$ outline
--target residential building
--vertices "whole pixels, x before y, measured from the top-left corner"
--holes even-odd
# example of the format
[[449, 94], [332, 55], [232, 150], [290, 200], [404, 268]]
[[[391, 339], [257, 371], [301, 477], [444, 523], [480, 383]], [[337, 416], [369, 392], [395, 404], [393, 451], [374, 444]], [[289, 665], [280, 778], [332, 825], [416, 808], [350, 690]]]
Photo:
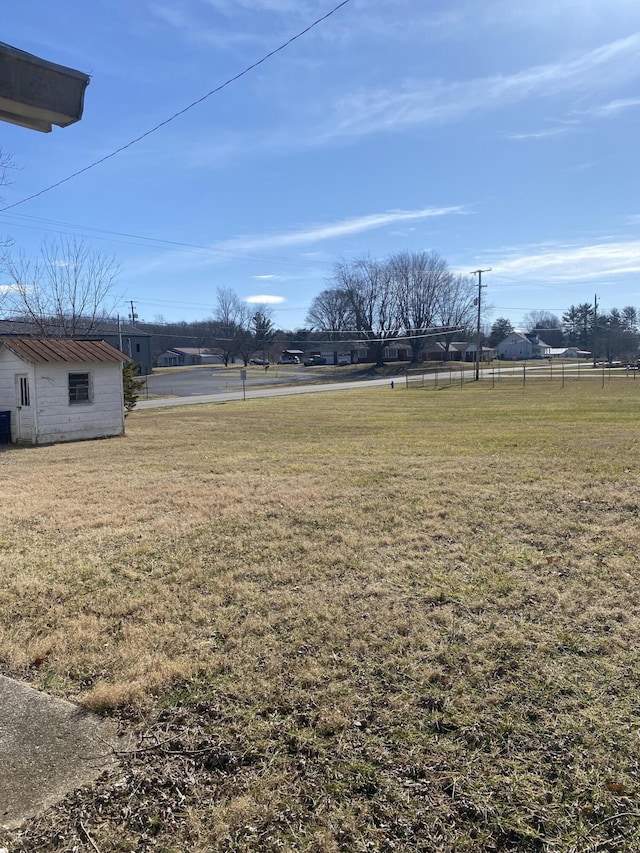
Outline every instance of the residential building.
[[551, 347], [543, 341], [542, 341], [537, 333], [527, 333], [513, 332], [499, 343], [497, 348], [498, 358], [512, 360], [538, 359], [547, 357]]

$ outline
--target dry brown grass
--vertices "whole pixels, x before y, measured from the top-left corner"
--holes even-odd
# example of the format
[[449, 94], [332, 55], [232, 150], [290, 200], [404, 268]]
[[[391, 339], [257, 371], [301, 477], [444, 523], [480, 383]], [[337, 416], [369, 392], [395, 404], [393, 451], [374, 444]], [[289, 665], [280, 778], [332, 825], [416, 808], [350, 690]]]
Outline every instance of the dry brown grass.
[[140, 413], [128, 418], [127, 438], [0, 453], [4, 511], [0, 525], [0, 662], [3, 670], [99, 711], [119, 713], [145, 749], [126, 758], [121, 780], [103, 782], [98, 795], [81, 794], [22, 834], [9, 838], [19, 850], [72, 850], [81, 840], [78, 814], [101, 850], [347, 851], [638, 850], [638, 583], [640, 446], [637, 425], [640, 386], [630, 381], [601, 389], [587, 386], [488, 389], [476, 386], [439, 392], [377, 390]]

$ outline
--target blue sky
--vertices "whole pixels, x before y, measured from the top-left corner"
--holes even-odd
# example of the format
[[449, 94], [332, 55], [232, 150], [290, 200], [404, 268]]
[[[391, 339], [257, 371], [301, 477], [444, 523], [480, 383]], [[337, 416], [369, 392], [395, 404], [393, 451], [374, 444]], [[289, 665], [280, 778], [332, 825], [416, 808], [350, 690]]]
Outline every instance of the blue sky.
[[[640, 110], [640, 4], [635, 0], [381, 0], [351, 0], [327, 20], [245, 76], [130, 148], [48, 193], [0, 214], [0, 235], [13, 238], [16, 247], [36, 254], [42, 238], [61, 232], [83, 235], [93, 246], [118, 257], [122, 314], [133, 299], [141, 319], [189, 320], [212, 316], [217, 286], [232, 287], [242, 298], [271, 304], [278, 327], [299, 328], [313, 297], [326, 287], [335, 262], [367, 254], [381, 258], [400, 250], [436, 250], [459, 272], [492, 267], [483, 277], [489, 322], [501, 315], [518, 327], [528, 311], [546, 309], [559, 314], [571, 304], [597, 297], [602, 310], [640, 304], [640, 202], [637, 159]], [[81, 122], [44, 135], [2, 123], [0, 145], [17, 162], [12, 185], [3, 189], [3, 206], [14, 204], [119, 148], [254, 63], [336, 5], [338, 0], [65, 0], [11, 4], [3, 13], [3, 40], [21, 49], [92, 74]]]

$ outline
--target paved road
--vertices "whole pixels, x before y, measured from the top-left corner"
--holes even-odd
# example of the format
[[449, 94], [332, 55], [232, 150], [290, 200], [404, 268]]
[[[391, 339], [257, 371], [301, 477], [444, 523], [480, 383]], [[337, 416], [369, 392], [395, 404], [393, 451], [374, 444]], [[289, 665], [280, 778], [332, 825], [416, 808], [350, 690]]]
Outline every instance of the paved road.
[[[391, 378], [375, 379], [366, 379], [328, 383], [323, 383], [320, 377], [314, 377], [314, 381], [309, 384], [302, 384], [279, 386], [272, 383], [255, 383], [252, 387], [247, 380], [244, 396], [248, 400], [257, 398], [282, 396], [330, 391], [354, 390], [367, 387], [384, 386], [391, 388]], [[229, 401], [243, 400], [242, 384], [239, 379], [234, 384], [230, 379], [227, 387], [208, 394], [195, 394], [188, 396], [143, 400], [139, 400], [136, 406], [136, 410], [162, 408], [207, 403], [221, 403]], [[403, 380], [393, 379], [395, 387]]]
[[[186, 370], [174, 370], [164, 373], [153, 374], [146, 377], [148, 393], [181, 397], [220, 393], [242, 387], [238, 369], [234, 370], [213, 369], [208, 366]], [[309, 370], [272, 365], [268, 370], [256, 367], [247, 368], [246, 388], [288, 384], [299, 382], [305, 384], [322, 378], [322, 374]]]

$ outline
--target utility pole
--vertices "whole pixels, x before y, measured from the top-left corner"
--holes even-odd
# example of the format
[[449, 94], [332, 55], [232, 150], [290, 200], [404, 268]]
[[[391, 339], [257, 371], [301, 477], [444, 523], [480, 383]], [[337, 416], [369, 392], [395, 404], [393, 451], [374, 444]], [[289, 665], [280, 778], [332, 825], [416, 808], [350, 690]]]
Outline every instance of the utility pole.
[[596, 368], [597, 358], [596, 344], [597, 340], [597, 320], [598, 298], [596, 293], [594, 296], [594, 306], [593, 329], [592, 343], [593, 349], [593, 367]]
[[130, 301], [131, 311], [129, 316], [129, 320], [130, 318], [132, 324], [135, 324], [135, 322], [138, 318], [138, 316], [136, 312], [135, 311], [135, 306], [133, 300]]
[[475, 301], [477, 304], [477, 332], [476, 349], [475, 372], [475, 381], [479, 381], [480, 375], [481, 343], [481, 297], [483, 285], [482, 284], [482, 273], [491, 271], [491, 267], [487, 269], [479, 269], [471, 272], [472, 275], [478, 275], [478, 295]]

